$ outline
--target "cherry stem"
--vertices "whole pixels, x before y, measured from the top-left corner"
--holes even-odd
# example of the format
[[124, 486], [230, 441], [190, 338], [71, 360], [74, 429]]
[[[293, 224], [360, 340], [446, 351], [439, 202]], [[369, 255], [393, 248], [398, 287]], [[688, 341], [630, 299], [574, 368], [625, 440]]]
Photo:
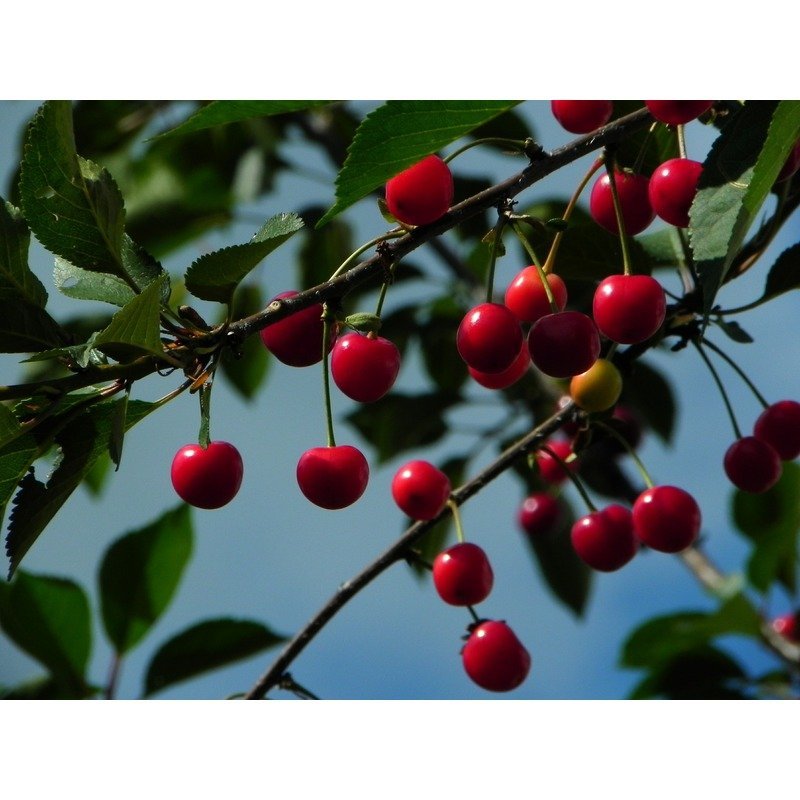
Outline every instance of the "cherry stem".
[[685, 135], [685, 126], [681, 124], [676, 127], [678, 150], [680, 158], [685, 159], [687, 158], [687, 153]]
[[770, 405], [739, 365], [720, 348], [706, 338], [702, 338], [702, 343], [716, 353], [727, 362], [742, 379], [752, 392], [765, 409]]
[[[597, 158], [580, 182], [572, 196], [562, 216], [563, 222], [568, 222], [577, 203], [582, 193], [595, 173], [603, 166], [603, 158]], [[550, 273], [553, 269], [557, 253], [565, 231], [559, 231], [552, 242], [550, 250], [544, 263], [542, 268], [545, 273]]]
[[492, 243], [489, 266], [487, 276], [486, 291], [487, 303], [493, 302], [493, 288], [496, 262], [500, 246], [502, 242], [502, 232], [507, 220], [505, 213], [500, 213], [496, 224], [493, 229], [494, 237]]
[[562, 468], [567, 476], [576, 488], [591, 513], [593, 513], [597, 511], [581, 481], [574, 475], [565, 461], [561, 458], [548, 446], [542, 446], [540, 450], [550, 455]]
[[374, 238], [360, 247], [346, 258], [344, 262], [331, 274], [329, 281], [332, 280], [348, 269], [353, 262], [365, 252], [380, 243], [386, 241], [404, 236], [407, 232], [404, 230], [393, 230]]
[[463, 146], [444, 158], [443, 159], [444, 163], [449, 163], [458, 156], [470, 149], [480, 145], [491, 144], [503, 145], [523, 153], [525, 152], [528, 145], [528, 140], [520, 140], [498, 137], [489, 137], [478, 139]]
[[118, 682], [122, 660], [121, 654], [115, 652], [113, 656], [109, 671], [109, 675], [104, 694], [105, 699], [110, 700], [114, 699]]
[[655, 485], [649, 473], [635, 450], [627, 440], [615, 429], [612, 426], [601, 420], [596, 420], [593, 422], [608, 433], [623, 446], [626, 451], [632, 458], [648, 489], [653, 488]]
[[192, 385], [195, 381], [195, 377], [190, 377], [177, 387], [159, 399], [153, 402], [153, 405], [159, 407], [165, 404], [182, 393]]
[[471, 605], [466, 606], [466, 607], [472, 617], [475, 624], [479, 624], [481, 621], [480, 617]]
[[641, 172], [642, 166], [647, 149], [649, 143], [653, 134], [658, 127], [659, 124], [656, 120], [648, 129], [646, 135], [645, 135], [633, 166], [633, 170], [637, 173]]
[[455, 526], [457, 539], [459, 543], [464, 543], [465, 540], [463, 530], [458, 504], [451, 498], [447, 500], [447, 505], [450, 509]]
[[376, 317], [380, 318], [383, 306], [389, 285], [394, 276], [396, 265], [394, 261], [388, 271], [390, 280], [385, 280], [382, 284], [376, 308], [375, 315]]
[[720, 392], [732, 425], [737, 440], [742, 438], [742, 434], [734, 414], [733, 409], [726, 391], [722, 382], [716, 370], [699, 342], [693, 339], [693, 344], [704, 361], [715, 381]]
[[611, 159], [606, 159], [605, 164], [606, 170], [609, 177], [609, 182], [621, 246], [623, 259], [623, 275], [629, 275], [632, 273], [630, 256], [624, 222], [616, 182], [615, 169]]
[[330, 335], [331, 321], [331, 315], [327, 302], [323, 306], [322, 318], [323, 322], [322, 351], [323, 385], [327, 432], [327, 447], [336, 447], [335, 442], [330, 388], [329, 365], [329, 349], [328, 344]]
[[301, 699], [308, 700], [319, 700], [319, 697], [295, 681], [291, 674], [285, 673], [277, 684], [278, 688], [291, 692]]
[[537, 270], [548, 300], [551, 309], [554, 314], [560, 311], [554, 296], [545, 271], [523, 232], [518, 221], [512, 219], [511, 226], [531, 258], [532, 264]]

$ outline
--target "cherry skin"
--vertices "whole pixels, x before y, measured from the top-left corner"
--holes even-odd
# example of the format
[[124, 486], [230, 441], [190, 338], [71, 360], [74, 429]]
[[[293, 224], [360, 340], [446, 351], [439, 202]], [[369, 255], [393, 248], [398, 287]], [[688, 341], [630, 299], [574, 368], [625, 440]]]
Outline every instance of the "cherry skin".
[[770, 626], [780, 635], [792, 642], [800, 643], [800, 626], [797, 613], [790, 613], [773, 619]]
[[[283, 363], [295, 367], [305, 367], [319, 362], [322, 358], [323, 323], [321, 317], [323, 310], [322, 304], [315, 304], [261, 330], [260, 337], [266, 348]], [[299, 293], [293, 290], [280, 293], [274, 297], [272, 301], [295, 296]], [[329, 343], [330, 350], [336, 335], [332, 328]]]
[[648, 275], [617, 275], [608, 276], [598, 285], [593, 298], [593, 315], [595, 323], [602, 334], [613, 341], [622, 344], [634, 344], [647, 340], [656, 333], [663, 323], [666, 315], [666, 297], [663, 289], [657, 280]]
[[750, 493], [763, 493], [776, 484], [781, 476], [782, 468], [780, 457], [771, 445], [753, 436], [747, 436], [739, 439], [730, 446], [724, 456], [724, 469], [727, 476], [737, 488]]
[[[528, 266], [519, 272], [505, 291], [504, 303], [520, 321], [533, 323], [542, 317], [553, 312], [538, 270], [535, 266]], [[547, 277], [547, 282], [550, 288], [559, 311], [565, 308], [567, 301], [567, 289], [562, 278], [551, 272]]]
[[528, 334], [528, 345], [534, 365], [544, 373], [552, 377], [565, 378], [582, 373], [589, 369], [599, 356], [600, 350], [600, 340], [597, 327], [590, 317], [578, 311], [564, 311], [544, 316], [535, 323]]
[[473, 543], [461, 542], [438, 554], [434, 560], [432, 574], [435, 588], [442, 600], [451, 605], [460, 606], [474, 605], [484, 600], [490, 594], [494, 579], [492, 568], [483, 549]]
[[454, 187], [452, 174], [447, 164], [438, 155], [429, 155], [416, 164], [400, 173], [387, 182], [385, 194], [389, 211], [400, 222], [409, 225], [425, 225], [434, 222], [446, 213], [453, 201]]
[[604, 411], [615, 405], [621, 393], [623, 384], [619, 369], [610, 361], [599, 357], [592, 366], [585, 372], [571, 378], [569, 390], [573, 401], [581, 408], [590, 413]]
[[577, 134], [589, 133], [606, 124], [610, 119], [613, 113], [613, 103], [609, 100], [552, 100], [551, 109], [554, 116], [563, 128], [569, 132]]
[[695, 119], [710, 109], [714, 101], [694, 100], [648, 100], [645, 104], [653, 117], [657, 120], [673, 126], [687, 123]]
[[296, 470], [296, 476], [299, 487], [306, 498], [316, 505], [332, 510], [345, 508], [358, 500], [365, 491], [369, 477], [369, 468], [366, 459], [358, 449], [348, 444], [330, 447], [318, 447], [307, 450], [299, 459]]
[[219, 508], [230, 502], [238, 492], [243, 478], [243, 461], [238, 451], [232, 444], [222, 441], [213, 441], [204, 449], [198, 444], [188, 444], [180, 448], [173, 459], [171, 467], [171, 480], [176, 493], [187, 503], [198, 508], [209, 509]]
[[368, 403], [376, 401], [385, 395], [394, 384], [400, 368], [400, 352], [391, 341], [379, 336], [366, 336], [356, 333], [350, 333], [338, 339], [332, 350], [330, 364], [332, 378], [340, 390], [346, 395], [357, 402]]
[[[562, 484], [568, 478], [568, 474], [556, 458], [544, 449], [536, 453], [536, 462], [540, 475], [545, 482], [552, 485]], [[547, 448], [553, 451], [558, 458], [566, 462], [573, 454], [572, 446], [569, 442], [561, 440], [546, 443]], [[580, 465], [576, 458], [566, 464], [570, 472], [577, 472]]]
[[[626, 234], [635, 235], [646, 229], [655, 217], [649, 198], [649, 180], [645, 175], [615, 171], [615, 181]], [[610, 183], [609, 174], [604, 174], [594, 183], [590, 196], [589, 204], [591, 217], [600, 225], [614, 235], [619, 233]]]
[[649, 186], [649, 200], [656, 214], [665, 221], [677, 227], [685, 228], [689, 226], [689, 211], [697, 191], [697, 187], [703, 168], [701, 163], [687, 158], [675, 158], [662, 163], [651, 176]]
[[561, 515], [561, 508], [557, 500], [551, 495], [545, 492], [535, 492], [525, 499], [519, 509], [517, 518], [520, 528], [529, 536], [533, 538], [545, 535], [555, 530]]
[[475, 381], [484, 387], [495, 390], [508, 388], [522, 378], [531, 365], [530, 353], [524, 341], [517, 357], [508, 368], [498, 373], [485, 373], [468, 366], [468, 372]]
[[616, 571], [629, 562], [637, 552], [639, 545], [633, 531], [632, 513], [622, 506], [615, 504], [584, 516], [575, 522], [571, 530], [571, 539], [574, 550], [583, 561], [595, 570], [606, 572]]
[[517, 319], [506, 306], [496, 303], [483, 303], [471, 309], [462, 320], [457, 331], [456, 341], [459, 354], [468, 366], [485, 373], [498, 373], [507, 369], [517, 358], [523, 342], [522, 330]]
[[511, 628], [503, 621], [486, 620], [477, 625], [471, 632], [462, 652], [462, 663], [470, 679], [480, 687], [490, 691], [501, 692], [513, 690], [523, 683], [529, 673], [531, 665], [530, 655]]
[[756, 421], [754, 428], [754, 436], [772, 446], [778, 454], [782, 460], [793, 460], [800, 455], [800, 403], [792, 400], [782, 400], [771, 405], [763, 411]]
[[675, 553], [682, 551], [695, 541], [699, 532], [701, 523], [701, 512], [694, 498], [687, 492], [679, 487], [664, 485], [648, 489], [639, 495], [632, 508], [634, 532], [638, 539], [651, 548], [660, 552]]
[[391, 490], [394, 501], [402, 511], [414, 520], [430, 520], [437, 516], [447, 503], [451, 489], [450, 481], [446, 474], [427, 461], [415, 460], [407, 463], [397, 471], [392, 481]]

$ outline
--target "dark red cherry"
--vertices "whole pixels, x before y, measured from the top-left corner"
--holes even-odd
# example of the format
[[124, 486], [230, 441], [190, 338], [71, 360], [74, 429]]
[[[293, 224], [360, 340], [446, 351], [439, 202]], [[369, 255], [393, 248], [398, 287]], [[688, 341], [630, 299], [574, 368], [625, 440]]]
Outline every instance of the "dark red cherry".
[[451, 489], [451, 484], [446, 474], [427, 461], [413, 460], [401, 467], [394, 476], [391, 487], [393, 499], [400, 509], [410, 517], [417, 520], [429, 520], [437, 516], [447, 503]]
[[[558, 459], [567, 463], [569, 471], [575, 473], [579, 468], [579, 461], [575, 459], [568, 461], [573, 455], [572, 445], [568, 442], [563, 440], [549, 441], [543, 448], [536, 453], [536, 463], [541, 477], [546, 483], [556, 485], [564, 482], [568, 477], [568, 473], [560, 464]], [[556, 459], [548, 450], [555, 454]]]
[[523, 340], [521, 327], [516, 317], [506, 306], [496, 303], [484, 303], [471, 309], [462, 320], [459, 326], [456, 339], [458, 352], [468, 366], [485, 373], [498, 373], [508, 369], [518, 356]]
[[588, 133], [606, 124], [610, 119], [613, 113], [613, 103], [609, 100], [552, 100], [551, 109], [554, 116], [566, 131], [578, 134]]
[[784, 181], [792, 177], [800, 168], [800, 139], [795, 144], [776, 179], [776, 183]]
[[531, 364], [530, 353], [523, 340], [518, 356], [510, 366], [501, 372], [497, 373], [487, 373], [476, 370], [472, 367], [468, 367], [469, 374], [479, 384], [487, 388], [497, 390], [507, 388], [521, 379], [528, 370]]
[[330, 366], [332, 378], [340, 390], [350, 398], [362, 403], [374, 402], [384, 396], [393, 385], [400, 369], [400, 354], [397, 348], [391, 341], [379, 336], [366, 336], [356, 333], [350, 333], [338, 339], [331, 352]]
[[[635, 235], [646, 229], [656, 216], [649, 201], [649, 180], [645, 175], [615, 171], [615, 181], [626, 234]], [[614, 234], [619, 232], [614, 206], [609, 175], [604, 173], [595, 183], [591, 191], [589, 204], [591, 217], [605, 229]]]
[[180, 448], [174, 457], [171, 467], [171, 481], [176, 492], [184, 501], [195, 507], [206, 509], [220, 508], [230, 502], [238, 492], [243, 478], [243, 462], [238, 450], [228, 442], [214, 440], [204, 449], [198, 444], [188, 444]]
[[[261, 330], [260, 337], [266, 348], [283, 363], [295, 367], [305, 367], [319, 362], [322, 358], [323, 323], [321, 317], [323, 309], [322, 304], [315, 304]], [[292, 290], [280, 293], [274, 297], [272, 301], [298, 295], [297, 291]], [[337, 335], [333, 327], [329, 339], [329, 350]]]
[[305, 452], [299, 459], [296, 470], [297, 483], [305, 497], [318, 506], [328, 509], [339, 509], [349, 506], [359, 499], [366, 489], [369, 477], [369, 468], [366, 459], [357, 448], [347, 445], [329, 447], [316, 447]]
[[416, 164], [400, 173], [386, 183], [386, 203], [391, 214], [399, 221], [408, 225], [425, 225], [434, 222], [446, 213], [453, 201], [454, 189], [452, 174], [447, 164], [438, 155], [429, 155]]
[[484, 550], [471, 542], [461, 542], [438, 554], [434, 560], [432, 573], [434, 586], [441, 599], [450, 605], [461, 606], [474, 605], [484, 600], [491, 592], [494, 578], [492, 568]]
[[757, 420], [754, 427], [754, 436], [772, 446], [778, 454], [782, 460], [793, 460], [800, 455], [800, 403], [793, 400], [782, 400], [771, 405], [763, 411]]
[[482, 688], [491, 691], [501, 692], [513, 690], [523, 683], [529, 673], [531, 665], [530, 655], [511, 628], [503, 621], [488, 620], [481, 623], [473, 629], [462, 651], [462, 663], [470, 679]]
[[652, 116], [657, 120], [673, 126], [687, 123], [695, 119], [710, 109], [714, 101], [694, 100], [650, 100], [645, 103]]
[[647, 275], [618, 275], [607, 276], [598, 286], [593, 297], [593, 315], [595, 323], [602, 334], [613, 341], [623, 344], [632, 344], [644, 341], [654, 335], [662, 325], [666, 314], [666, 297], [663, 289], [657, 280]]
[[528, 345], [534, 365], [547, 375], [558, 378], [565, 378], [582, 373], [589, 369], [599, 356], [600, 350], [600, 342], [597, 327], [590, 317], [577, 311], [564, 311], [542, 317], [533, 326], [528, 335]]
[[726, 475], [737, 488], [750, 493], [763, 493], [776, 484], [781, 476], [782, 468], [780, 457], [771, 445], [753, 436], [747, 436], [739, 439], [730, 446], [724, 455], [724, 467]]
[[635, 502], [632, 511], [634, 532], [639, 540], [654, 550], [670, 553], [680, 552], [689, 546], [696, 540], [701, 524], [701, 512], [694, 498], [686, 491], [678, 487], [666, 485], [653, 487], [641, 493]]
[[519, 509], [517, 518], [520, 528], [529, 536], [534, 538], [545, 535], [555, 530], [561, 515], [561, 508], [557, 500], [546, 492], [535, 492], [525, 499]]
[[[543, 316], [553, 313], [549, 300], [538, 270], [535, 266], [528, 266], [519, 272], [505, 291], [504, 303], [520, 321], [534, 323]], [[565, 308], [567, 301], [567, 289], [562, 278], [551, 272], [547, 277], [547, 282], [550, 288], [559, 311]]]
[[800, 643], [800, 620], [798, 620], [799, 613], [792, 613], [780, 616], [772, 620], [771, 626], [775, 632], [792, 642]]
[[697, 187], [703, 168], [701, 163], [687, 158], [676, 158], [667, 161], [660, 165], [651, 176], [649, 186], [649, 197], [652, 208], [661, 219], [675, 226], [684, 228], [689, 226], [689, 211], [697, 191]]
[[630, 561], [637, 552], [639, 545], [633, 531], [632, 513], [622, 506], [614, 504], [603, 509], [583, 516], [574, 523], [571, 530], [571, 539], [574, 550], [583, 561], [595, 570], [609, 572], [619, 569]]

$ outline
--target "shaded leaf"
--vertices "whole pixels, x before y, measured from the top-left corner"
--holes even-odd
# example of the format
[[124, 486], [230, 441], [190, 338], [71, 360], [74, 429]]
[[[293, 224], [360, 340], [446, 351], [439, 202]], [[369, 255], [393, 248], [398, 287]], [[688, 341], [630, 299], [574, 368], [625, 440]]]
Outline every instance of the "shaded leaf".
[[633, 366], [629, 375], [624, 376], [623, 402], [634, 407], [658, 436], [666, 443], [671, 443], [677, 412], [676, 402], [671, 384], [661, 373], [639, 358]]
[[461, 101], [399, 100], [389, 101], [372, 112], [362, 121], [348, 150], [347, 158], [336, 180], [336, 202], [319, 222], [320, 226], [403, 170], [516, 105], [520, 101]]
[[679, 229], [671, 225], [661, 230], [637, 236], [634, 241], [641, 247], [645, 254], [651, 270], [662, 268], [672, 268], [686, 264], [686, 257]]
[[26, 353], [42, 351], [57, 347], [68, 341], [68, 337], [58, 324], [42, 307], [31, 302], [16, 289], [0, 288], [0, 352], [11, 353]]
[[65, 687], [52, 677], [48, 675], [30, 680], [16, 686], [0, 688], [0, 700], [51, 700], [82, 699], [96, 693], [96, 688], [85, 686], [79, 686]]
[[739, 343], [752, 343], [754, 340], [737, 322], [720, 317], [716, 317], [713, 321], [730, 339]]
[[423, 346], [422, 351], [423, 360], [426, 371], [439, 389], [445, 392], [457, 392], [467, 379], [468, 373], [466, 364], [458, 354], [456, 346], [456, 332], [465, 312], [464, 308], [448, 295], [437, 299], [429, 306], [427, 318], [418, 326], [418, 335]]
[[800, 242], [784, 251], [778, 258], [769, 271], [762, 299], [765, 300], [800, 287]]
[[303, 232], [303, 239], [298, 252], [298, 286], [309, 287], [319, 285], [328, 280], [338, 265], [342, 264], [357, 247], [354, 243], [351, 226], [343, 219], [334, 220], [322, 230], [314, 230], [313, 227], [323, 214], [325, 209], [316, 206], [303, 209], [301, 215], [309, 227]]
[[[678, 156], [677, 140], [674, 131], [665, 125], [659, 125], [653, 130], [645, 128], [630, 136], [618, 144], [614, 152], [619, 166], [638, 170], [648, 176], [661, 164], [670, 159]], [[612, 121], [641, 109], [645, 105], [643, 100], [615, 100]]]
[[42, 283], [31, 270], [28, 264], [28, 255], [30, 240], [30, 233], [28, 227], [19, 210], [9, 203], [0, 198], [0, 288], [14, 289], [22, 295], [28, 303], [42, 307], [46, 305], [47, 293]]
[[302, 227], [303, 221], [295, 213], [282, 213], [267, 220], [248, 244], [236, 245], [204, 255], [194, 261], [186, 272], [185, 281], [188, 291], [200, 299], [229, 303], [238, 284], [269, 254], [287, 240]]
[[99, 584], [102, 616], [105, 632], [119, 654], [127, 653], [142, 639], [167, 608], [177, 588], [192, 551], [193, 533], [190, 507], [182, 503], [145, 527], [117, 539], [107, 550], [100, 565]]
[[22, 361], [28, 363], [53, 360], [65, 358], [76, 363], [80, 368], [85, 368], [90, 364], [98, 364], [107, 363], [106, 357], [95, 348], [96, 339], [99, 335], [99, 331], [92, 334], [89, 340], [81, 344], [47, 350], [33, 355]]
[[145, 681], [144, 696], [149, 696], [171, 685], [194, 677], [208, 671], [231, 664], [254, 655], [286, 641], [286, 637], [275, 633], [264, 625], [253, 621], [222, 618], [199, 623], [174, 636], [157, 651], [149, 665]]
[[[535, 133], [526, 120], [514, 110], [509, 110], [493, 118], [472, 131], [469, 135], [472, 139], [495, 138], [515, 139], [521, 141], [528, 139], [535, 139]], [[505, 144], [492, 142], [485, 146], [507, 153], [518, 153], [518, 151], [511, 151]]]

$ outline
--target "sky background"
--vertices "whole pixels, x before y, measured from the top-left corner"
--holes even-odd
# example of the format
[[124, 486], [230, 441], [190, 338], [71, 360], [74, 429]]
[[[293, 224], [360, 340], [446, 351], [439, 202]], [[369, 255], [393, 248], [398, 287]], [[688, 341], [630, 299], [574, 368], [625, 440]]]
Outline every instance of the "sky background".
[[[246, 404], [219, 379], [213, 392], [212, 435], [236, 444], [245, 460], [245, 480], [235, 501], [215, 512], [194, 511], [195, 553], [172, 604], [148, 636], [124, 661], [118, 696], [138, 698], [148, 660], [167, 638], [201, 620], [225, 616], [258, 620], [287, 635], [297, 632], [341, 584], [388, 547], [403, 529], [404, 518], [391, 501], [389, 486], [396, 469], [413, 455], [404, 455], [372, 471], [368, 489], [357, 505], [332, 513], [308, 504], [295, 484], [294, 467], [302, 451], [325, 442], [320, 368], [297, 370], [273, 361], [268, 379], [255, 401]], [[533, 670], [524, 685], [503, 697], [519, 699], [601, 699], [625, 697], [641, 675], [616, 668], [621, 643], [636, 626], [654, 615], [714, 607], [678, 558], [656, 553], [643, 554], [617, 573], [597, 575], [585, 617], [577, 619], [551, 596], [529, 555], [514, 520], [522, 496], [518, 480], [507, 475], [494, 482], [461, 509], [466, 537], [485, 548], [495, 571], [495, 590], [477, 609], [482, 616], [506, 619], [532, 654]], [[473, 685], [461, 668], [459, 649], [469, 614], [440, 602], [429, 582], [419, 582], [404, 565], [395, 565], [347, 605], [290, 667], [295, 678], [321, 697], [335, 699], [498, 699]], [[97, 611], [96, 571], [106, 547], [123, 533], [142, 527], [178, 502], [168, 479], [173, 452], [197, 437], [197, 398], [184, 395], [141, 423], [126, 439], [122, 465], [98, 501], [81, 488], [68, 501], [25, 558], [22, 567], [30, 572], [68, 577], [84, 585]], [[639, 452], [656, 482], [677, 484], [693, 493], [702, 507], [707, 552], [724, 571], [741, 571], [748, 549], [732, 527], [729, 515], [731, 488], [722, 470], [722, 456], [734, 438], [721, 400], [697, 353], [689, 348], [677, 354], [654, 352], [647, 359], [672, 377], [680, 412], [671, 448], [648, 434]], [[739, 317], [756, 343], [742, 346], [716, 335], [713, 340], [733, 355], [770, 401], [800, 396], [797, 292]], [[286, 144], [281, 155], [303, 169], [295, 175], [282, 175], [272, 195], [243, 209], [241, 220], [201, 239], [164, 262], [176, 276], [201, 253], [250, 239], [259, 219], [314, 204], [331, 205], [335, 173], [328, 163], [298, 140]], [[248, 690], [279, 651], [275, 650], [160, 693], [163, 698], [216, 698]], [[724, 290], [719, 301], [730, 308], [760, 296], [767, 269], [783, 249], [797, 240], [797, 214], [756, 268]], [[38, 103], [0, 101], [0, 180], [3, 188], [16, 164], [21, 128]], [[457, 171], [503, 179], [520, 168], [518, 160], [474, 150], [456, 160]], [[296, 284], [291, 254], [299, 242], [291, 242], [267, 260], [260, 276], [269, 297]], [[524, 193], [525, 203], [553, 194], [567, 197], [590, 163], [589, 155]], [[531, 102], [521, 107], [546, 150], [572, 139], [552, 120], [547, 103]], [[0, 684], [11, 684], [40, 674], [38, 665], [0, 638]], [[52, 282], [52, 257], [33, 244], [31, 264], [50, 292], [49, 310], [56, 318], [79, 309], [75, 302], [59, 295]], [[733, 371], [718, 365], [743, 429], [750, 429], [759, 405]], [[347, 212], [358, 242], [367, 241], [386, 228], [368, 199]], [[112, 655], [98, 625], [88, 674], [98, 684], [104, 683]], [[765, 671], [776, 663], [748, 643], [730, 638], [723, 646]], [[687, 127], [689, 156], [702, 161], [714, 134], [697, 123]], [[414, 391], [424, 379], [413, 354], [403, 365], [396, 388]], [[177, 384], [176, 378], [145, 382], [135, 396], [153, 400]], [[499, 261], [495, 286], [502, 290], [523, 265], [510, 256]], [[15, 356], [0, 359], [3, 384], [20, 379]], [[369, 448], [342, 422], [337, 427], [337, 443]], [[422, 300], [427, 288], [391, 290], [386, 309], [416, 293]], [[447, 273], [421, 249], [412, 258], [445, 279]], [[334, 414], [342, 417], [355, 405], [334, 389]], [[769, 601], [769, 612], [789, 611], [789, 599], [777, 592]], [[494, 418], [492, 408], [483, 402], [473, 408], [471, 422]], [[666, 288], [677, 290], [677, 276], [660, 273]], [[421, 451], [431, 461], [453, 447]], [[491, 461], [494, 453], [486, 450], [472, 471]], [[485, 398], [488, 393], [475, 385], [468, 394]]]

